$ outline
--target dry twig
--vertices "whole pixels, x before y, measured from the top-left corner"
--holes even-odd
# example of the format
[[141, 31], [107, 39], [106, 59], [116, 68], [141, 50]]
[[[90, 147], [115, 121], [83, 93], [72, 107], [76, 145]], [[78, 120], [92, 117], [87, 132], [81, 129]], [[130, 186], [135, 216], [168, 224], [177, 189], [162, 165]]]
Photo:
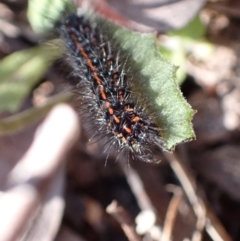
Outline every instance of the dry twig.
[[168, 187], [168, 189], [172, 189], [169, 191], [172, 191], [174, 195], [169, 205], [166, 215], [164, 223], [163, 228], [161, 239], [161, 241], [167, 241], [171, 240], [171, 236], [175, 221], [179, 205], [182, 199], [182, 193], [181, 189], [175, 186], [173, 188], [172, 184], [169, 188], [170, 184]]

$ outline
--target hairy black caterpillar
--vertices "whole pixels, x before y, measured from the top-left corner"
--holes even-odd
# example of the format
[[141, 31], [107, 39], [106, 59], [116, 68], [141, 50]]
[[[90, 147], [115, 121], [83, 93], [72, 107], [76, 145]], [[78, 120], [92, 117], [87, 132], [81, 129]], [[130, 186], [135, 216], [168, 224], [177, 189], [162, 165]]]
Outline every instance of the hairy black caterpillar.
[[[82, 3], [81, 9], [66, 1], [58, 0], [58, 5], [47, 8], [44, 4], [43, 8], [38, 9], [39, 1], [32, 0], [30, 6], [29, 17], [32, 21], [32, 25], [34, 29], [48, 32], [55, 41], [49, 41], [61, 55], [60, 62], [61, 68], [65, 73], [66, 80], [75, 94], [75, 103], [79, 108], [80, 114], [84, 128], [90, 130], [89, 137], [95, 137], [104, 148], [100, 151], [107, 154], [107, 160], [111, 150], [116, 149], [119, 156], [125, 154], [130, 155], [134, 158], [149, 162], [157, 161], [152, 151], [160, 148], [171, 152], [177, 144], [194, 139], [195, 137], [191, 122], [194, 112], [183, 97], [176, 80], [176, 72], [177, 68], [160, 54], [158, 45], [156, 41], [156, 35], [136, 32], [131, 31], [114, 24], [106, 18], [100, 17], [101, 12], [92, 6], [93, 2], [88, 2], [87, 10]], [[44, 19], [43, 15], [50, 16]], [[35, 16], [39, 9], [39, 15]], [[50, 18], [52, 21], [44, 21]]]
[[150, 117], [141, 106], [137, 100], [132, 87], [137, 80], [127, 71], [128, 60], [121, 57], [121, 51], [118, 51], [110, 42], [107, 35], [102, 32], [98, 26], [85, 16], [74, 13], [67, 15], [60, 27], [60, 31], [61, 37], [66, 45], [67, 60], [68, 64], [72, 69], [71, 75], [74, 76], [74, 82], [71, 81], [77, 97], [81, 104], [82, 114], [86, 117], [86, 121], [90, 121], [97, 125], [96, 131], [96, 135], [108, 135], [108, 142], [110, 146], [116, 146], [120, 152], [130, 152], [132, 156], [144, 161], [152, 161], [153, 157], [151, 151], [151, 146], [162, 142], [162, 138], [160, 132], [160, 127], [154, 121], [154, 117]]

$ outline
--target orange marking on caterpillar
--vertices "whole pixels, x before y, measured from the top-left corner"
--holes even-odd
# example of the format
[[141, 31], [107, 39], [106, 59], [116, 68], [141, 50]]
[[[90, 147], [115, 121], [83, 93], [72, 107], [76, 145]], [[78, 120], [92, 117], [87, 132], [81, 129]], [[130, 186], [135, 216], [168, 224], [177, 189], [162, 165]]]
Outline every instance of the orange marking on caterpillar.
[[111, 106], [110, 102], [106, 101], [105, 103], [105, 107], [108, 108], [112, 107]]
[[74, 41], [75, 39], [76, 45], [78, 49], [81, 53], [83, 57], [88, 58], [88, 56], [86, 52], [84, 50], [81, 44], [77, 41], [75, 36], [73, 37]]
[[108, 113], [111, 115], [115, 114], [114, 113], [114, 110], [110, 107], [108, 108], [107, 109]]
[[97, 72], [94, 72], [93, 74], [96, 81], [99, 86], [101, 84], [101, 80], [98, 76]]
[[94, 78], [99, 85], [101, 84], [101, 80], [98, 75], [96, 71], [94, 66], [93, 65], [91, 60], [88, 55], [85, 51], [81, 44], [78, 42], [75, 35], [71, 35], [71, 36], [74, 40], [77, 47], [84, 58], [86, 58], [87, 62], [87, 64], [91, 70], [92, 71], [93, 71]]
[[123, 93], [123, 90], [119, 90], [118, 93], [119, 95], [123, 95], [124, 91]]
[[120, 118], [119, 118], [114, 115], [113, 117], [114, 121], [118, 124], [120, 123]]
[[124, 98], [121, 96], [119, 96], [118, 101], [120, 101], [120, 102], [124, 101]]
[[126, 126], [123, 127], [123, 128], [128, 134], [132, 133], [132, 132], [131, 128], [130, 128]]
[[118, 73], [114, 73], [112, 77], [114, 78], [112, 79], [118, 79], [119, 78], [119, 74]]
[[103, 85], [99, 85], [99, 89], [102, 99], [105, 100], [107, 99], [106, 93], [104, 91], [104, 86]]
[[136, 116], [131, 119], [132, 122], [136, 122], [140, 121], [140, 120], [139, 116]]

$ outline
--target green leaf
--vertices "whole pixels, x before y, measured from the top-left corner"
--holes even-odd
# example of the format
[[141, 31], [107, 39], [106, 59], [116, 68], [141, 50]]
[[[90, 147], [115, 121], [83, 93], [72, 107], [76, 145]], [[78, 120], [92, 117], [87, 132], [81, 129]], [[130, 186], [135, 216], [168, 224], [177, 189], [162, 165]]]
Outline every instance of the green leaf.
[[12, 54], [6, 57], [0, 61], [0, 112], [7, 111], [13, 112], [17, 110], [20, 106], [25, 97], [26, 97], [37, 82], [44, 76], [45, 72], [49, 66], [50, 62], [54, 60], [60, 53], [59, 49], [55, 46], [49, 44], [32, 48], [27, 50], [23, 50]]
[[35, 122], [40, 120], [48, 113], [51, 108], [57, 104], [65, 102], [70, 102], [71, 98], [72, 100], [72, 96], [69, 92], [65, 92], [54, 96], [48, 99], [47, 103], [45, 105], [38, 107], [34, 107], [6, 118], [2, 119], [0, 119], [0, 135], [4, 135], [14, 133], [14, 132], [22, 130]]
[[[199, 48], [198, 47], [194, 47], [200, 42], [198, 41], [203, 40], [206, 31], [206, 27], [201, 21], [199, 17], [200, 16], [196, 16], [187, 26], [181, 29], [168, 32], [168, 40], [160, 48], [162, 52], [170, 61], [179, 66], [179, 68], [177, 72], [178, 82], [179, 85], [182, 84], [186, 77], [186, 67], [187, 55], [189, 51], [196, 51], [194, 50]], [[167, 55], [164, 54], [167, 52]]]
[[29, 22], [33, 29], [36, 33], [42, 33], [52, 28], [53, 27], [55, 22], [59, 20], [62, 14], [66, 8], [71, 8], [73, 4], [70, 4], [70, 1], [62, 0], [29, 0], [28, 3], [28, 9], [27, 14]]
[[176, 80], [176, 72], [177, 68], [162, 56], [159, 51], [159, 47], [156, 43], [156, 37], [152, 34], [143, 34], [132, 32], [130, 31], [105, 22], [98, 19], [99, 23], [109, 34], [109, 38], [116, 42], [117, 45], [120, 45], [124, 53], [132, 63], [131, 66], [127, 66], [126, 69], [130, 67], [133, 79], [132, 91], [139, 103], [145, 110], [149, 116], [154, 118], [154, 122], [161, 127], [160, 135], [163, 137], [164, 141], [163, 148], [167, 150], [172, 150], [176, 144], [196, 138], [193, 130], [191, 121], [195, 112], [186, 101], [182, 95]]
[[199, 17], [200, 16], [196, 16], [187, 26], [179, 30], [171, 31], [168, 34], [171, 36], [177, 36], [192, 39], [198, 40], [204, 36], [206, 32], [206, 27], [201, 21]]
[[177, 79], [178, 85], [181, 85], [184, 81], [186, 78], [186, 51], [181, 41], [173, 41], [175, 42], [174, 49], [171, 49], [171, 50], [164, 46], [160, 46], [160, 51], [163, 55], [165, 57], [170, 61], [175, 64], [177, 65], [178, 69], [176, 75], [177, 75]]

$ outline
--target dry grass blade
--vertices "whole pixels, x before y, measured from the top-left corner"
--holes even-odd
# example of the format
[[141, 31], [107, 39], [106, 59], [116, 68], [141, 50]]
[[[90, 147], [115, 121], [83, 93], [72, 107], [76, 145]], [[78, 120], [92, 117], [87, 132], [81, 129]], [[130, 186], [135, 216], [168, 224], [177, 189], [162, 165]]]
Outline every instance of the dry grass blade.
[[191, 205], [197, 219], [196, 228], [191, 241], [198, 241], [202, 240], [202, 234], [204, 227], [213, 241], [231, 241], [231, 239], [225, 230], [215, 216], [213, 221], [213, 215], [209, 215], [209, 213], [206, 209], [206, 205], [196, 193], [193, 181], [194, 180], [189, 171], [184, 167], [176, 154], [163, 153], [169, 162], [172, 169], [179, 180], [186, 195]]
[[163, 228], [161, 239], [161, 241], [167, 241], [171, 240], [171, 235], [174, 225], [178, 209], [180, 203], [182, 199], [183, 194], [181, 189], [175, 186], [169, 185], [168, 187], [169, 191], [171, 191], [173, 192], [173, 196], [168, 208], [164, 223]]
[[145, 190], [144, 186], [141, 179], [136, 171], [129, 166], [127, 166], [123, 163], [125, 162], [119, 162], [120, 165], [127, 179], [128, 183], [131, 188], [131, 189], [135, 196], [139, 206], [141, 209], [142, 210], [154, 210], [154, 208], [148, 195]]
[[130, 216], [124, 208], [117, 203], [117, 201], [113, 201], [107, 208], [106, 211], [116, 219], [121, 226], [129, 241], [141, 241], [141, 237], [136, 233], [135, 228], [135, 224], [133, 220], [132, 220]]

